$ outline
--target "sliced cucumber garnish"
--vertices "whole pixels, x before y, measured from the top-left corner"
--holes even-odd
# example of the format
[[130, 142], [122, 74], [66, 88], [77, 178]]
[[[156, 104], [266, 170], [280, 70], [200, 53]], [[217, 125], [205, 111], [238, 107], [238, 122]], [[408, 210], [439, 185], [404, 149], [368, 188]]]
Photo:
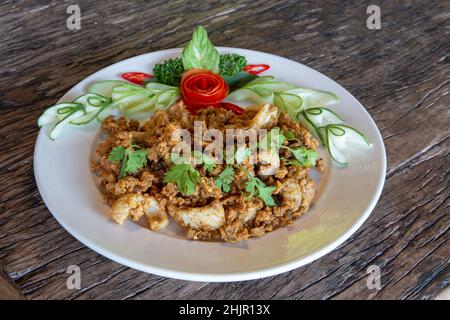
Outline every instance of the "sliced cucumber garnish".
[[[81, 104], [73, 102], [62, 102], [64, 103], [57, 104], [53, 106], [46, 109], [43, 114], [39, 117], [38, 122], [38, 126], [41, 127], [45, 125], [59, 121], [63, 116], [64, 112], [61, 113], [61, 111], [68, 110], [68, 113], [69, 112], [76, 108], [80, 108]], [[57, 111], [60, 110], [59, 112]]]
[[352, 127], [346, 125], [340, 124], [331, 124], [324, 127], [325, 132], [327, 149], [331, 156], [333, 160], [342, 165], [347, 165], [347, 161], [344, 155], [341, 151], [347, 148], [347, 142], [354, 143], [366, 147], [370, 147], [371, 145], [366, 136], [356, 129]]
[[154, 110], [155, 107], [156, 97], [154, 96], [148, 99], [149, 100], [144, 101], [137, 105], [129, 108], [124, 111], [124, 115], [127, 116], [131, 115], [135, 113]]
[[[95, 119], [98, 111], [94, 110], [86, 113], [83, 115], [77, 118], [70, 121], [70, 124], [77, 125], [84, 125], [89, 123]], [[100, 108], [99, 109], [100, 111]]]
[[331, 130], [327, 130], [325, 131], [326, 139], [326, 144], [327, 150], [333, 160], [340, 165], [344, 166], [348, 165], [348, 162], [346, 158], [342, 153], [335, 145], [333, 140], [333, 134], [329, 131]]
[[177, 87], [167, 85], [159, 83], [149, 83], [146, 85], [146, 89], [151, 92], [149, 93], [156, 94], [157, 94], [168, 91], [179, 90], [179, 88]]
[[273, 92], [284, 92], [288, 90], [294, 89], [296, 88], [295, 86], [285, 82], [267, 81], [257, 81], [253, 80], [255, 81], [250, 82], [243, 87], [245, 88], [254, 89], [256, 88], [261, 89], [265, 89], [269, 90]]
[[324, 131], [319, 129], [330, 124], [340, 124], [344, 121], [340, 116], [331, 110], [326, 108], [311, 108], [303, 111], [297, 115], [297, 120], [301, 121], [311, 130], [316, 133], [320, 140], [322, 144], [326, 144], [325, 138], [323, 132]]
[[108, 106], [108, 109], [116, 109], [116, 108], [124, 112], [125, 111], [130, 108], [132, 108], [143, 102], [147, 101], [147, 100], [152, 98], [145, 94], [135, 94], [133, 95], [128, 95], [124, 96], [121, 98], [116, 100]]
[[50, 139], [55, 140], [64, 128], [66, 126], [73, 120], [81, 116], [83, 116], [84, 112], [80, 109], [76, 109], [68, 113], [61, 119], [57, 122], [55, 124], [49, 133]]
[[151, 94], [144, 88], [139, 86], [126, 83], [127, 84], [121, 84], [113, 88], [111, 98], [112, 96], [112, 101], [115, 102], [129, 96], [140, 95], [145, 95], [149, 96]]
[[254, 90], [245, 88], [241, 88], [231, 93], [228, 97], [230, 100], [246, 102], [249, 102], [257, 104], [273, 103], [273, 95], [272, 91], [270, 96], [262, 97]]
[[338, 103], [339, 99], [336, 95], [330, 92], [323, 91], [304, 88], [297, 88], [292, 89], [285, 92], [288, 93], [294, 94], [299, 96], [303, 99], [304, 103], [304, 107], [305, 109], [317, 107], [322, 107], [329, 104], [334, 103]]
[[88, 93], [86, 94], [81, 96], [74, 100], [75, 103], [79, 103], [83, 105], [85, 108], [85, 112], [90, 112], [96, 110], [100, 107], [107, 103], [109, 103], [110, 99], [106, 97], [96, 94], [92, 93]]
[[285, 112], [289, 114], [293, 119], [296, 119], [298, 114], [302, 108], [303, 101], [302, 100], [299, 96], [291, 94], [285, 93], [275, 93], [274, 99], [274, 103], [280, 110]]
[[176, 102], [180, 97], [179, 90], [168, 90], [170, 91], [163, 92], [157, 96], [156, 102], [156, 106], [159, 110], [160, 109], [164, 108]]
[[127, 82], [119, 80], [106, 80], [102, 81], [98, 81], [91, 84], [87, 90], [90, 93], [92, 93], [100, 95], [109, 98], [111, 98], [112, 91], [113, 87], [114, 87], [121, 84], [128, 84]]

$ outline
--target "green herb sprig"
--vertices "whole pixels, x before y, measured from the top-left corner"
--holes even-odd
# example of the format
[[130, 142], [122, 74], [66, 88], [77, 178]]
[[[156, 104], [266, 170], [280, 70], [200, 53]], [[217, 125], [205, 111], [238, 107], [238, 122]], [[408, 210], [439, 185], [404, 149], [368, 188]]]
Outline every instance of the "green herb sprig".
[[147, 149], [140, 149], [139, 146], [134, 145], [129, 148], [127, 148], [120, 146], [113, 148], [109, 155], [108, 160], [113, 163], [121, 163], [121, 167], [119, 173], [119, 179], [124, 177], [128, 174], [133, 174], [137, 172], [147, 164]]

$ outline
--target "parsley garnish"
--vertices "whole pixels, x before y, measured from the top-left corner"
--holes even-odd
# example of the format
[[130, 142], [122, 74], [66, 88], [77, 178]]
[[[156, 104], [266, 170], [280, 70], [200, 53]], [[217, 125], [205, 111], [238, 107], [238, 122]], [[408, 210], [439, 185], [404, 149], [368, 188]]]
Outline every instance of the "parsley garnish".
[[164, 178], [164, 183], [172, 182], [177, 184], [178, 190], [182, 193], [186, 195], [190, 195], [194, 194], [196, 184], [200, 182], [201, 178], [199, 172], [193, 167], [189, 164], [176, 164], [171, 167], [169, 171], [165, 173]]
[[203, 166], [207, 172], [211, 173], [215, 168], [216, 166], [216, 160], [211, 157], [198, 151], [193, 151], [193, 157], [194, 157], [196, 161], [200, 161], [200, 162]]
[[249, 193], [248, 198], [250, 198], [256, 195], [258, 197], [263, 201], [266, 206], [275, 206], [275, 202], [272, 196], [271, 195], [276, 188], [275, 186], [266, 186], [262, 180], [256, 177], [252, 177], [246, 184], [246, 191]]
[[295, 160], [290, 160], [288, 164], [306, 167], [315, 166], [318, 155], [317, 152], [314, 151], [305, 147], [300, 147], [298, 148], [289, 148], [290, 152], [292, 153], [295, 158]]
[[147, 149], [141, 149], [135, 150], [133, 149], [139, 146], [133, 146], [130, 148], [126, 148], [122, 146], [117, 147], [113, 148], [109, 155], [108, 160], [113, 163], [117, 163], [122, 162], [119, 174], [119, 178], [123, 178], [128, 174], [133, 174], [139, 171], [143, 167], [147, 164]]
[[233, 167], [229, 166], [227, 166], [218, 176], [214, 181], [217, 186], [224, 192], [230, 192], [231, 189], [230, 186], [234, 178], [235, 174]]
[[295, 141], [300, 142], [300, 140], [295, 136], [295, 132], [290, 130], [287, 130], [283, 132], [284, 138], [288, 141]]

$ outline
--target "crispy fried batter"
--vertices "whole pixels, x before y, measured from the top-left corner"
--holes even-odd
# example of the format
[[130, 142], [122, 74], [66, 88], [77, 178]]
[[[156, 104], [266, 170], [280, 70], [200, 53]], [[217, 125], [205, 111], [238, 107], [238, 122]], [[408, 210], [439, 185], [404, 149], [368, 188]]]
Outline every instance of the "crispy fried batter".
[[[193, 195], [187, 196], [180, 193], [175, 183], [164, 183], [164, 175], [171, 167], [170, 152], [179, 141], [172, 136], [177, 129], [186, 129], [193, 134], [195, 121], [204, 121], [203, 130], [214, 128], [224, 133], [226, 129], [247, 128], [265, 128], [269, 130], [275, 126], [294, 133], [298, 141], [285, 141], [285, 145], [293, 146], [303, 146], [315, 150], [319, 143], [303, 125], [294, 121], [286, 113], [278, 113], [276, 106], [268, 105], [248, 108], [245, 113], [238, 116], [228, 110], [217, 108], [201, 109], [195, 116], [186, 111], [184, 104], [180, 102], [165, 110], [158, 110], [141, 128], [136, 121], [109, 117], [104, 120], [101, 129], [108, 137], [97, 146], [95, 159], [90, 167], [100, 177], [106, 200], [111, 205], [110, 217], [121, 225], [129, 216], [133, 221], [145, 217], [151, 230], [158, 231], [166, 227], [169, 222], [168, 215], [184, 229], [189, 239], [200, 240], [218, 239], [228, 242], [235, 242], [262, 236], [280, 227], [288, 225], [310, 208], [315, 192], [314, 184], [309, 175], [309, 168], [288, 165], [284, 159], [292, 156], [288, 150], [281, 149], [282, 160], [274, 165], [270, 153], [262, 154], [255, 165], [246, 161], [235, 168], [235, 176], [229, 193], [222, 192], [214, 181], [226, 166], [222, 164], [217, 165], [210, 173], [200, 165], [196, 166], [201, 178]], [[148, 164], [137, 173], [118, 179], [120, 165], [108, 161], [108, 155], [114, 147], [121, 146], [127, 148], [135, 144], [147, 150]], [[266, 206], [258, 197], [247, 198], [245, 189], [249, 174], [258, 177], [267, 185], [276, 187], [272, 195], [277, 205], [273, 207]], [[319, 172], [323, 172], [323, 160], [318, 160], [316, 166]]]

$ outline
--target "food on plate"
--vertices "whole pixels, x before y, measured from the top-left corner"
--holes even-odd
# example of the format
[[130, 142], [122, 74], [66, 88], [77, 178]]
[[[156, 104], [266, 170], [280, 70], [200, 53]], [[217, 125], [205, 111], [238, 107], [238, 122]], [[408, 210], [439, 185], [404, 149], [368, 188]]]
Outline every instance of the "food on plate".
[[[99, 176], [106, 201], [111, 207], [109, 212], [110, 218], [122, 225], [128, 218], [135, 221], [145, 219], [149, 228], [154, 231], [161, 231], [170, 223], [176, 223], [183, 229], [189, 239], [236, 242], [263, 235], [276, 229], [290, 224], [310, 208], [315, 192], [315, 185], [310, 176], [311, 168], [323, 171], [323, 163], [315, 151], [319, 144], [318, 140], [312, 136], [304, 125], [293, 120], [289, 114], [270, 104], [250, 106], [240, 115], [223, 108], [199, 108], [195, 114], [189, 113], [182, 100], [166, 109], [157, 111], [146, 121], [141, 124], [134, 120], [110, 116], [103, 120], [100, 128], [106, 137], [97, 147], [91, 168]], [[231, 146], [226, 143], [229, 132], [242, 132], [238, 130], [255, 130], [262, 133], [255, 141], [248, 139], [242, 144], [233, 138]], [[199, 128], [205, 134], [211, 129], [225, 138], [208, 142], [201, 140], [202, 151], [195, 151], [195, 137], [199, 137]], [[206, 152], [207, 148], [219, 140], [224, 151], [221, 155]], [[177, 130], [184, 130], [194, 138], [189, 141], [176, 135]], [[172, 152], [179, 145], [189, 149], [188, 156]]]
[[220, 52], [211, 42], [205, 29], [199, 25], [194, 31], [191, 39], [184, 48], [180, 56], [174, 56], [155, 64], [151, 73], [134, 71], [123, 73], [119, 79], [97, 81], [88, 86], [87, 93], [72, 101], [59, 103], [48, 108], [38, 120], [38, 126], [47, 128], [50, 139], [54, 140], [67, 128], [101, 123], [101, 131], [107, 136], [97, 147], [91, 169], [100, 177], [100, 184], [110, 208], [109, 216], [120, 225], [128, 219], [136, 221], [145, 219], [149, 228], [154, 231], [164, 230], [172, 221], [182, 227], [190, 239], [236, 242], [259, 236], [290, 224], [310, 208], [315, 192], [315, 185], [309, 174], [312, 168], [323, 171], [323, 160], [318, 158], [317, 147], [322, 144], [335, 165], [348, 166], [346, 154], [347, 145], [371, 146], [367, 138], [358, 130], [345, 124], [343, 119], [331, 108], [339, 102], [339, 98], [331, 92], [307, 88], [280, 80], [265, 73], [272, 68], [261, 61], [248, 61], [246, 56], [231, 52]]

